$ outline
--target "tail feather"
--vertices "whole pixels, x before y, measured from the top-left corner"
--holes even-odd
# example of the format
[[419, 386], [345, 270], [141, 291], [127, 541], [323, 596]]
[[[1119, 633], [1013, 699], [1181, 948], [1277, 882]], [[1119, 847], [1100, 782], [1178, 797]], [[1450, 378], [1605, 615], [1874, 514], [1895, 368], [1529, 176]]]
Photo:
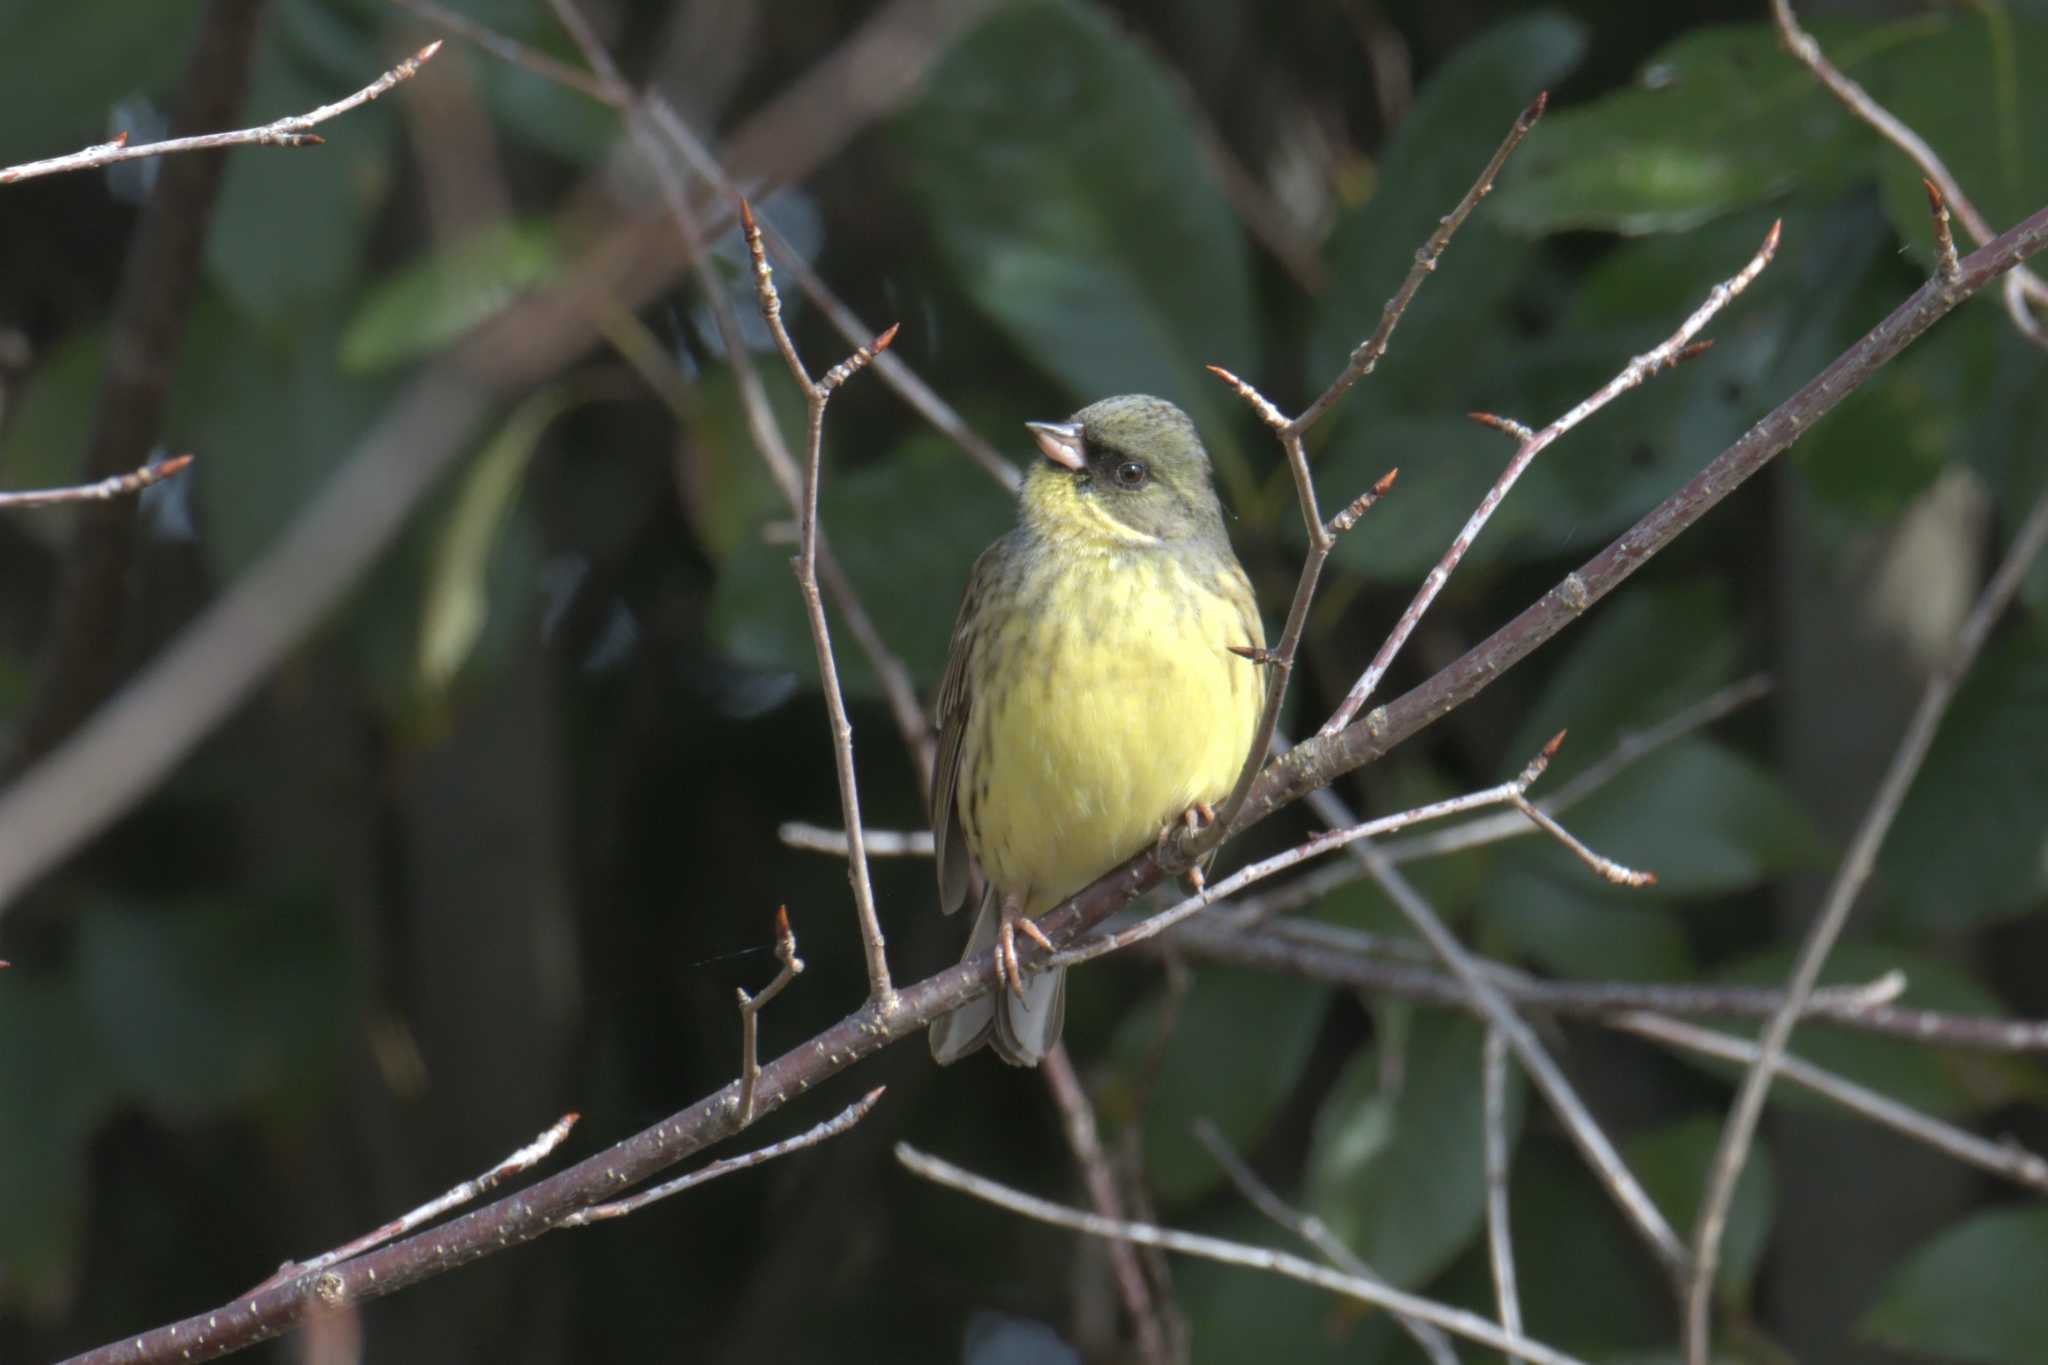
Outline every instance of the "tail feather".
[[[929, 1025], [929, 1042], [935, 1062], [947, 1066], [991, 1043], [1000, 1059], [1014, 1066], [1035, 1067], [1059, 1040], [1063, 1024], [1066, 970], [1061, 968], [1026, 977], [1022, 998], [1005, 988], [972, 1001]], [[963, 961], [992, 952], [1000, 926], [999, 902], [991, 889], [983, 895]]]

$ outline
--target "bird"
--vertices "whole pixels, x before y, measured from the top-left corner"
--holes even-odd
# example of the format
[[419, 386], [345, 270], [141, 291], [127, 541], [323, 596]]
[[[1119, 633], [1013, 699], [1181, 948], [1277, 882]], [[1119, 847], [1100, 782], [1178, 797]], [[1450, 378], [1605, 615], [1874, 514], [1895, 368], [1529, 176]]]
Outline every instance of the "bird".
[[1061, 422], [1026, 422], [1040, 453], [1023, 479], [1016, 526], [984, 550], [972, 568], [953, 630], [934, 712], [939, 734], [930, 807], [941, 909], [950, 914], [977, 888], [977, 914], [963, 961], [996, 950], [1000, 989], [932, 1022], [928, 1039], [936, 1062], [949, 1065], [988, 1044], [1005, 1063], [1034, 1067], [1060, 1039], [1066, 1001], [1063, 967], [1022, 976], [1015, 934], [1052, 947], [1032, 920], [1181, 824], [1213, 819], [1247, 759], [1265, 702], [1264, 629], [1249, 579], [1232, 549], [1205, 448], [1191, 419], [1173, 403], [1142, 394], [1095, 401]]

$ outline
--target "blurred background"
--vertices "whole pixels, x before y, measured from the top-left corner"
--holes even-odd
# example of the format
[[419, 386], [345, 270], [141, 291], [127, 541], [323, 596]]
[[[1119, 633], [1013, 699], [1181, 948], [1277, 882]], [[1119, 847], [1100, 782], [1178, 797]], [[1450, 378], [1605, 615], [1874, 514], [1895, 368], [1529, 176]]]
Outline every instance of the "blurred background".
[[[470, 329], [492, 321], [531, 351], [445, 443], [450, 459], [355, 586], [148, 796], [4, 911], [0, 979], [0, 1361], [45, 1360], [205, 1308], [478, 1172], [573, 1108], [577, 1157], [659, 1120], [737, 1073], [734, 989], [767, 983], [774, 909], [786, 905], [809, 971], [762, 1016], [762, 1052], [778, 1054], [859, 1005], [864, 989], [843, 865], [779, 841], [783, 821], [840, 824], [824, 714], [788, 560], [788, 513], [749, 441], [713, 315], [612, 109], [546, 76], [455, 39], [416, 80], [323, 128], [325, 148], [180, 158], [0, 188], [0, 487], [60, 484], [192, 450], [193, 470], [111, 510], [7, 512], [0, 527], [0, 708], [10, 776], [25, 772], [264, 556]], [[1336, 549], [1287, 722], [1311, 730], [1348, 686], [1511, 447], [1463, 415], [1482, 408], [1540, 426], [1661, 338], [1783, 218], [1779, 261], [1711, 327], [1714, 350], [1621, 401], [1544, 457], [1508, 501], [1389, 679], [1393, 696], [1472, 646], [1652, 506], [1920, 284], [1933, 261], [1919, 176], [1780, 54], [1760, 3], [1566, 3], [589, 0], [588, 14], [632, 79], [658, 87], [822, 278], [989, 442], [1021, 462], [1020, 424], [1135, 388], [1180, 401], [1208, 434], [1237, 542], [1276, 629], [1299, 564], [1299, 515], [1275, 446], [1202, 365], [1225, 364], [1295, 411], [1338, 371], [1427, 235], [1537, 91], [1553, 109], [1447, 254], [1378, 369], [1315, 434], [1326, 509], [1399, 465], [1399, 489]], [[1474, 948], [1548, 977], [1593, 981], [1775, 983], [1924, 681], [2048, 470], [2048, 382], [1989, 294], [1963, 308], [1582, 622], [1463, 709], [1339, 789], [1374, 814], [1501, 780], [1569, 726], [1553, 783], [1744, 677], [1769, 674], [1772, 695], [1634, 765], [1571, 814], [1578, 834], [1661, 884], [1622, 894], [1528, 839], [1416, 865], [1416, 879]], [[898, 1137], [1056, 1199], [1084, 1198], [1043, 1082], [983, 1058], [940, 1074], [917, 1044], [889, 1050], [757, 1130], [779, 1137], [886, 1082], [883, 1104], [850, 1136], [621, 1221], [494, 1257], [255, 1356], [324, 1361], [907, 1360], [1006, 1362], [1132, 1359], [1101, 1248], [914, 1181], [889, 1156]], [[1201, 959], [1119, 958], [1076, 974], [1067, 1039], [1117, 1155], [1163, 1221], [1284, 1246], [1188, 1134], [1201, 1117], [1396, 1283], [1489, 1311], [1480, 1199], [1478, 1029], [1463, 1016]], [[1780, 1095], [1740, 1192], [1721, 1287], [1723, 1361], [2040, 1360], [2048, 1209], [1831, 1108]], [[2048, 571], [2038, 567], [1942, 731], [1829, 980], [1908, 972], [1907, 1002], [1973, 1014], [2048, 1015]], [[107, 139], [263, 122], [344, 96], [445, 27], [379, 0], [74, 0], [0, 5], [0, 166]], [[1010, 520], [1008, 493], [870, 374], [830, 409], [823, 521], [877, 625], [929, 696], [968, 563]], [[2048, 5], [1865, 2], [1805, 12], [1828, 51], [1930, 140], [2000, 230], [2048, 201]], [[1541, 1104], [1514, 1093], [1513, 1208], [1531, 1333], [1596, 1361], [1675, 1361], [1671, 1295]], [[1732, 1074], [1587, 1023], [1539, 1020], [1559, 1058], [1673, 1219], [1689, 1220]], [[1383, 1318], [1254, 1272], [1176, 1262], [1172, 1290], [1199, 1361], [1417, 1359]], [[1794, 1051], [1947, 1119], [2048, 1146], [2040, 1059], [1943, 1050], [1810, 1025]], [[916, 778], [870, 670], [840, 630], [866, 813], [877, 828], [921, 828]], [[927, 861], [878, 859], [875, 885], [899, 981], [951, 964], [967, 926], [937, 916]], [[727, 204], [692, 177], [718, 269], [793, 440], [802, 408], [759, 328]], [[451, 12], [577, 66], [544, 0], [445, 0]], [[1352, 884], [1295, 913], [1399, 937], [1391, 907]], [[791, 324], [815, 371], [849, 349], [784, 275]], [[1308, 824], [1292, 810], [1230, 854], [1276, 849]], [[567, 321], [526, 304], [593, 277]], [[172, 223], [144, 210], [185, 176]]]

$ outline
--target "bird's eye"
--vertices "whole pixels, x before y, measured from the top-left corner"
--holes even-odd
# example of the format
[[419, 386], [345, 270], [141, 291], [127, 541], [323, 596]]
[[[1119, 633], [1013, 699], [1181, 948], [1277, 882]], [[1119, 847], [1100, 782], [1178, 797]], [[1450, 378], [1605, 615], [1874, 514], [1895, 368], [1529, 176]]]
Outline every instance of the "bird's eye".
[[1145, 483], [1149, 475], [1149, 470], [1144, 463], [1137, 461], [1126, 461], [1117, 466], [1114, 475], [1116, 482], [1122, 487], [1128, 489], [1136, 489]]

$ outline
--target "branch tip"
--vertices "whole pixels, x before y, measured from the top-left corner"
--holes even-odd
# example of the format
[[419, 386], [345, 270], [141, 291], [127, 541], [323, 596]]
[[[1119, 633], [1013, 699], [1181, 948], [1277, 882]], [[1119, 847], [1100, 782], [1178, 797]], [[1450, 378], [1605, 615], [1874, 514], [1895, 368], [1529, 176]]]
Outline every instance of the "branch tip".
[[1518, 120], [1518, 129], [1525, 134], [1547, 111], [1548, 91], [1541, 91], [1523, 111]]
[[869, 348], [873, 353], [878, 354], [886, 350], [897, 336], [901, 323], [893, 323], [876, 337]]
[[1543, 756], [1546, 760], [1554, 756], [1559, 750], [1569, 731], [1561, 729], [1546, 743], [1542, 751]]

